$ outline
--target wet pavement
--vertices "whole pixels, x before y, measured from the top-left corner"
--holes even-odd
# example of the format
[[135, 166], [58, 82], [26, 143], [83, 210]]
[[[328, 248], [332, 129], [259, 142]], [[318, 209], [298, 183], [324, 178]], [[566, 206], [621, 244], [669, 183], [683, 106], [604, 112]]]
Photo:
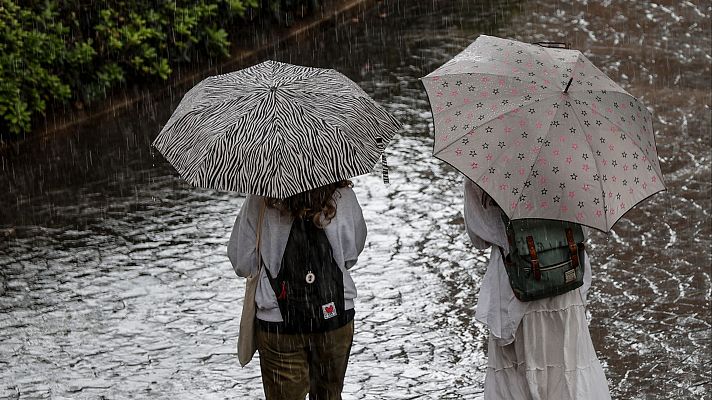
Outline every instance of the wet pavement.
[[[334, 67], [353, 79], [405, 124], [387, 151], [392, 183], [384, 187], [377, 173], [354, 179], [369, 229], [366, 248], [352, 274], [358, 288], [356, 334], [344, 392], [347, 399], [482, 399], [487, 331], [472, 319], [487, 255], [470, 247], [462, 224], [462, 180], [454, 169], [431, 157], [432, 127], [426, 95], [417, 79], [436, 68], [482, 33], [529, 41], [564, 39], [583, 51], [600, 68], [652, 109], [661, 164], [668, 189], [627, 214], [609, 235], [591, 234], [594, 281], [589, 296], [590, 329], [615, 399], [712, 399], [711, 348], [712, 210], [711, 7], [703, 1], [518, 1], [500, 2], [388, 0], [354, 20], [274, 48], [268, 57], [293, 63]], [[152, 154], [149, 145], [181, 97], [177, 92], [173, 98], [139, 105], [124, 113], [63, 135], [29, 142], [1, 154], [0, 233], [0, 399], [109, 399], [262, 399], [258, 361], [240, 369], [234, 354], [244, 283], [234, 275], [225, 253], [227, 239], [242, 199], [234, 194], [189, 188], [160, 156]]]

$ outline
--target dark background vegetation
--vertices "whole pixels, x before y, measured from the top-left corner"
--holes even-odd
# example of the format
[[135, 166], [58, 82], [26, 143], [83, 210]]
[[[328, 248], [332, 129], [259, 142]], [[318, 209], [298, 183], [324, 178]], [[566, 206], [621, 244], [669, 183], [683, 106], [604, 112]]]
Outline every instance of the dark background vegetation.
[[118, 88], [167, 81], [179, 65], [216, 60], [229, 56], [231, 45], [240, 41], [239, 33], [247, 29], [268, 29], [291, 23], [294, 19], [313, 12], [319, 5], [319, 0], [57, 0], [0, 0], [0, 138], [7, 139], [26, 135], [52, 110], [67, 108], [81, 109], [109, 95]]

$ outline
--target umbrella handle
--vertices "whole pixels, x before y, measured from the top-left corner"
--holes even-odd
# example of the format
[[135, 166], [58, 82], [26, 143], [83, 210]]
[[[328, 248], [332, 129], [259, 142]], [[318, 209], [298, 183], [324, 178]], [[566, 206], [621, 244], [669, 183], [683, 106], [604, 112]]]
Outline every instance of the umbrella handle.
[[388, 168], [385, 150], [383, 143], [383, 139], [381, 137], [377, 137], [376, 140], [378, 150], [381, 152], [382, 175], [383, 180], [384, 184], [389, 184]]
[[551, 48], [570, 49], [570, 45], [569, 43], [561, 42], [539, 41], [541, 42], [535, 42], [531, 44], [537, 45], [543, 47]]

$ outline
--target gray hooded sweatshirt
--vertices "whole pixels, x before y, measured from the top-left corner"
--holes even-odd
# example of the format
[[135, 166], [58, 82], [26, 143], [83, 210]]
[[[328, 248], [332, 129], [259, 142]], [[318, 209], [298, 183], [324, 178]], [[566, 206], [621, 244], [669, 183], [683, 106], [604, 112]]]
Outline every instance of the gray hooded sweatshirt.
[[[343, 273], [345, 305], [345, 309], [352, 309], [357, 293], [354, 283], [348, 271], [356, 262], [364, 247], [367, 231], [361, 208], [354, 193], [351, 188], [339, 188], [335, 193], [336, 215], [324, 229], [331, 246], [334, 260]], [[279, 272], [282, 260], [293, 222], [293, 217], [274, 208], [266, 207], [262, 225], [260, 251], [264, 266], [261, 271], [255, 297], [258, 319], [271, 322], [283, 322], [274, 291], [270, 285], [267, 274], [276, 277]], [[237, 275], [243, 277], [247, 277], [257, 272], [256, 231], [260, 207], [264, 200], [262, 196], [248, 195], [236, 219], [228, 245], [228, 256]]]

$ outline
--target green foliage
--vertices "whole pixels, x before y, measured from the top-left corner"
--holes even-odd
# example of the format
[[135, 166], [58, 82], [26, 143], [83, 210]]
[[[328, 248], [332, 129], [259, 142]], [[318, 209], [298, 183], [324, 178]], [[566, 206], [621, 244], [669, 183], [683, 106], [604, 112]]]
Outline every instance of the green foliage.
[[91, 59], [93, 50], [83, 47], [77, 48], [64, 42], [62, 37], [68, 33], [68, 28], [56, 19], [56, 9], [47, 7], [37, 13], [30, 9], [22, 8], [9, 1], [0, 0], [0, 116], [2, 120], [0, 127], [14, 134], [18, 134], [30, 130], [33, 113], [44, 113], [48, 101], [69, 99], [71, 95], [71, 87], [60, 78], [61, 70], [65, 67], [71, 68], [86, 59]]
[[45, 113], [48, 106], [67, 104], [88, 104], [107, 95], [113, 89], [125, 85], [168, 80], [176, 64], [192, 62], [201, 57], [219, 58], [229, 56], [231, 43], [228, 33], [245, 24], [250, 10], [258, 10], [265, 2], [256, 0], [0, 0], [0, 135], [25, 133], [31, 130], [33, 121]]

